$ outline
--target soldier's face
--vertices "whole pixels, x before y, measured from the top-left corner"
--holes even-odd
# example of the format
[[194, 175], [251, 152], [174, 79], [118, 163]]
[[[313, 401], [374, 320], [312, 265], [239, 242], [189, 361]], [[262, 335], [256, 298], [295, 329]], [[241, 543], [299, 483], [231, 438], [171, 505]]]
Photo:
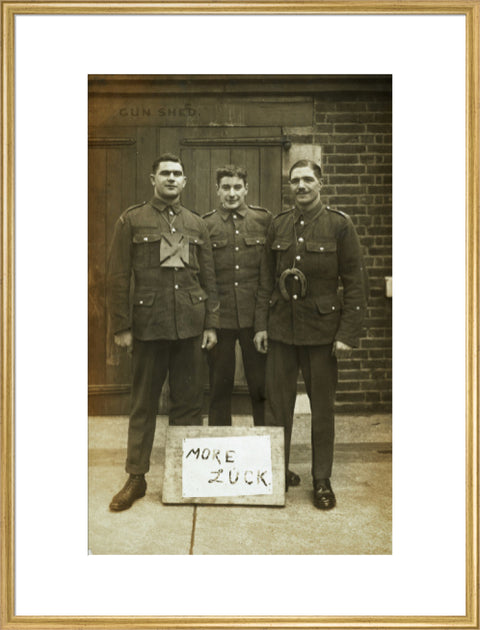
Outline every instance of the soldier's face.
[[294, 194], [296, 203], [301, 206], [307, 206], [315, 202], [319, 199], [323, 180], [317, 178], [313, 170], [309, 167], [300, 167], [294, 169], [291, 174], [290, 181], [290, 186], [293, 194]]
[[186, 178], [183, 173], [182, 166], [176, 162], [167, 161], [159, 163], [156, 173], [150, 175], [151, 182], [154, 188], [154, 192], [156, 196], [169, 201], [178, 198], [186, 183]]
[[243, 206], [248, 190], [248, 186], [239, 176], [229, 177], [222, 177], [217, 187], [217, 193], [223, 207], [228, 210], [237, 210], [242, 204]]

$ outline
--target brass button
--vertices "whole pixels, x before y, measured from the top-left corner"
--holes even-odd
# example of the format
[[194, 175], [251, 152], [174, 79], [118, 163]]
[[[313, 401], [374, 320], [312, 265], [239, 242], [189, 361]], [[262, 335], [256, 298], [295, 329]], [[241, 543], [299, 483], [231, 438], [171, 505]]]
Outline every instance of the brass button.
[[299, 237], [298, 241], [299, 243], [303, 243], [304, 242], [304, 238], [303, 237]]
[[298, 295], [296, 294], [295, 294], [292, 296], [294, 300], [297, 300], [298, 299]]
[[296, 260], [300, 261], [301, 260], [301, 256], [297, 255], [296, 258]]

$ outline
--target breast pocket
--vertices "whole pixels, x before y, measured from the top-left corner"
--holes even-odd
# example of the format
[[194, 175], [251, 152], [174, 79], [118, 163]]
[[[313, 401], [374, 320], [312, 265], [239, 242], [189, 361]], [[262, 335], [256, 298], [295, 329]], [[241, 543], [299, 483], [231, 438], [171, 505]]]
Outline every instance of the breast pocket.
[[250, 235], [244, 237], [245, 248], [244, 249], [244, 264], [251, 268], [259, 268], [260, 266], [261, 257], [264, 247], [266, 239], [264, 235]]
[[212, 249], [215, 254], [215, 251], [220, 250], [226, 247], [228, 239], [227, 238], [217, 237], [211, 237], [211, 243]]
[[133, 269], [139, 269], [160, 266], [160, 249], [161, 233], [149, 231], [135, 233], [132, 237], [133, 257]]
[[271, 250], [277, 252], [276, 259], [276, 272], [277, 276], [282, 273], [284, 269], [291, 266], [293, 262], [291, 252], [292, 248], [292, 244], [290, 240], [284, 239], [275, 239], [271, 246]]
[[246, 246], [251, 247], [258, 247], [262, 248], [265, 243], [265, 236], [261, 235], [252, 235], [248, 236], [245, 236], [244, 238]]
[[228, 241], [227, 237], [221, 235], [217, 236], [211, 236], [211, 243], [216, 273], [222, 272], [230, 268], [232, 264], [232, 255], [231, 248], [227, 247]]
[[324, 274], [338, 276], [337, 244], [335, 240], [320, 239], [318, 240], [307, 240], [305, 243], [306, 259], [305, 261], [306, 269], [310, 269]]
[[200, 267], [199, 261], [200, 257], [200, 248], [204, 245], [204, 241], [199, 235], [193, 234], [187, 234], [186, 236], [189, 242], [189, 259], [186, 265], [196, 271], [199, 271]]

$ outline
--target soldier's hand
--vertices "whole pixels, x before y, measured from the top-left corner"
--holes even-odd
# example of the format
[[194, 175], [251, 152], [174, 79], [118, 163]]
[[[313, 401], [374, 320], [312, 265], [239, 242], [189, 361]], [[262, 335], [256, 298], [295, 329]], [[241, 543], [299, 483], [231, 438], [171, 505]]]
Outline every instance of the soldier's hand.
[[260, 331], [255, 334], [254, 339], [254, 344], [257, 351], [264, 354], [268, 353], [268, 338], [267, 331]]
[[346, 358], [350, 356], [352, 349], [349, 345], [337, 340], [334, 342], [332, 350], [332, 355], [341, 358]]
[[217, 343], [217, 337], [215, 329], [207, 329], [203, 331], [202, 349], [211, 350]]
[[133, 336], [131, 330], [127, 330], [121, 332], [114, 335], [114, 341], [116, 345], [127, 348], [128, 351], [132, 348], [133, 340]]

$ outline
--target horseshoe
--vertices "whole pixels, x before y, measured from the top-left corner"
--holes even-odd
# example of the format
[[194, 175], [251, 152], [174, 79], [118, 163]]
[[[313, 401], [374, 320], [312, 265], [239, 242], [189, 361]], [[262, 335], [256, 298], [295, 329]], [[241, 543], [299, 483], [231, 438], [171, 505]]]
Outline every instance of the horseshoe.
[[305, 276], [303, 272], [297, 268], [293, 267], [283, 271], [280, 277], [279, 284], [280, 293], [285, 300], [289, 301], [291, 298], [286, 288], [286, 278], [291, 275], [295, 276], [300, 282], [300, 296], [303, 298], [306, 294], [307, 281]]

